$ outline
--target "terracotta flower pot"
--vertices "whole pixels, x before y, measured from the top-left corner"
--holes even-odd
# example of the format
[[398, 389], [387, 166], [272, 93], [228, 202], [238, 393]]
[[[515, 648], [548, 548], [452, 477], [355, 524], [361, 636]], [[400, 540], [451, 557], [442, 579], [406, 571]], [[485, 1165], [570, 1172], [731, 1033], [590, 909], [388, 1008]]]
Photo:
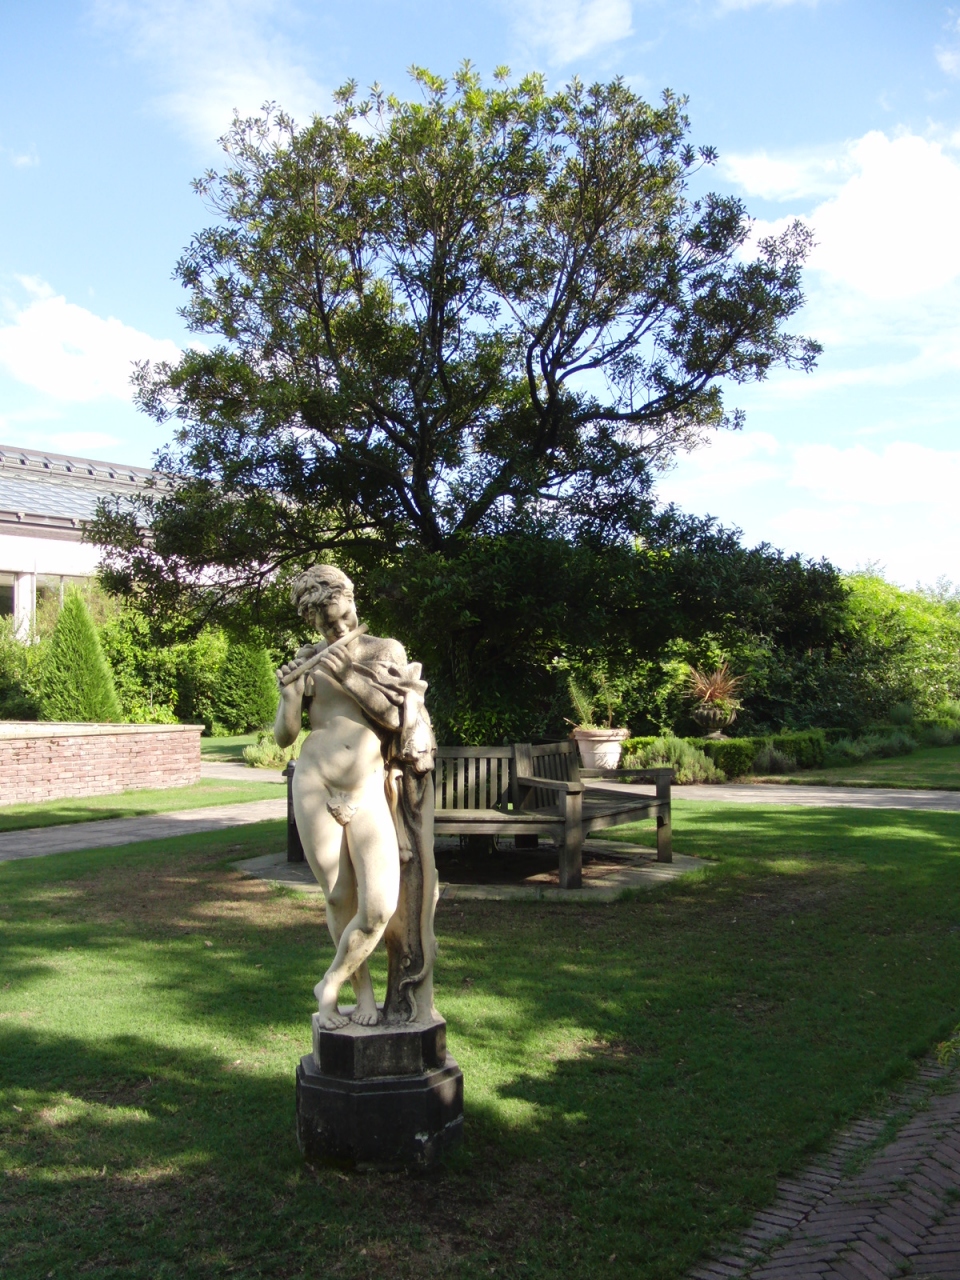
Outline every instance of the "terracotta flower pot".
[[623, 741], [630, 735], [627, 728], [590, 728], [578, 727], [572, 731], [571, 736], [576, 742], [585, 768], [616, 769], [619, 764]]

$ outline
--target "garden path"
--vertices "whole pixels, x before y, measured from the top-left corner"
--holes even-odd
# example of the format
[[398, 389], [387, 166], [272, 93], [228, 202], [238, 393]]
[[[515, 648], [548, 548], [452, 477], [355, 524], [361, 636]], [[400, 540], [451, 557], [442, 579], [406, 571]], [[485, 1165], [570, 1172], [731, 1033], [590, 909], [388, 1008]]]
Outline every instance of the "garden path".
[[[842, 1134], [830, 1153], [795, 1178], [780, 1183], [777, 1200], [757, 1216], [735, 1249], [694, 1270], [689, 1280], [884, 1280], [888, 1277], [960, 1277], [960, 1089], [955, 1074], [930, 1060], [885, 1113], [857, 1122]], [[882, 1141], [891, 1122], [900, 1129], [892, 1140]]]
[[152, 841], [221, 830], [246, 824], [286, 818], [286, 797], [281, 794], [278, 798], [137, 817], [110, 819], [52, 826], [0, 834], [0, 862], [45, 856], [58, 853]]

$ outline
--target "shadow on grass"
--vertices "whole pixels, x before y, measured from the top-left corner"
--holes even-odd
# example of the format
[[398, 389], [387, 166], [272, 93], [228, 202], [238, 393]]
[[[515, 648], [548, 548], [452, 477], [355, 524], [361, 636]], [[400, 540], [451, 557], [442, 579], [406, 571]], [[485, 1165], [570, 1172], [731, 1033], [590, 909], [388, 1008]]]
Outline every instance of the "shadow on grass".
[[11, 1171], [0, 1183], [14, 1207], [0, 1223], [14, 1250], [16, 1280], [44, 1276], [74, 1249], [97, 1276], [284, 1275], [326, 1267], [334, 1250], [343, 1275], [597, 1275], [626, 1270], [650, 1280], [683, 1275], [699, 1254], [771, 1196], [776, 1177], [828, 1139], [831, 1129], [868, 1105], [955, 1021], [960, 999], [960, 886], [956, 872], [960, 818], [939, 814], [683, 806], [677, 810], [677, 848], [718, 858], [708, 875], [614, 905], [441, 903], [438, 1001], [466, 1081], [466, 1148], [437, 1179], [366, 1179], [304, 1169], [293, 1143], [293, 1070], [308, 1041], [311, 985], [330, 955], [319, 901], [279, 894], [225, 869], [226, 860], [262, 852], [281, 826], [63, 860], [60, 878], [28, 866], [4, 877], [0, 969], [11, 988], [1, 994], [0, 1075], [7, 1104], [0, 1112], [0, 1147]]

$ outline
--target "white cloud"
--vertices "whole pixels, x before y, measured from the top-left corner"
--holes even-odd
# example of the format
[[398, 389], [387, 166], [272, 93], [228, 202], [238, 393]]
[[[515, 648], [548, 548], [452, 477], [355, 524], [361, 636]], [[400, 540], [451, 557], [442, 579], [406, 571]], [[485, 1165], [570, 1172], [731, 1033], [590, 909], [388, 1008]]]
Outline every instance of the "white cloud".
[[21, 276], [20, 282], [32, 299], [22, 308], [7, 304], [8, 322], [0, 325], [0, 366], [18, 381], [61, 401], [83, 402], [104, 398], [131, 401], [130, 378], [133, 360], [178, 360], [181, 351], [173, 341], [155, 339], [111, 317], [104, 319], [56, 294], [43, 281]]
[[632, 33], [632, 0], [552, 0], [522, 0], [519, 4], [511, 5], [515, 26], [521, 37], [534, 47], [544, 48], [551, 63], [555, 65], [563, 65], [585, 56], [604, 46], [623, 39]]
[[825, 444], [783, 445], [765, 431], [717, 435], [708, 447], [685, 457], [658, 484], [659, 497], [689, 511], [713, 514], [726, 524], [743, 526], [748, 542], [768, 541], [788, 551], [827, 557], [844, 570], [879, 559], [895, 579], [905, 584], [933, 580], [940, 575], [960, 577], [960, 523], [956, 520], [957, 494], [960, 490], [960, 450], [939, 450], [901, 440], [873, 450], [860, 444], [846, 447]]
[[[908, 133], [891, 138], [876, 130], [843, 147], [832, 160], [759, 155], [731, 157], [726, 173], [748, 193], [775, 199], [794, 199], [813, 194], [829, 178], [849, 174], [832, 195], [803, 217], [813, 230], [817, 243], [807, 263], [827, 277], [870, 299], [905, 299], [935, 292], [960, 276], [960, 167], [939, 142]], [[756, 223], [754, 237], [778, 232], [790, 219]]]
[[102, 28], [119, 32], [126, 40], [130, 53], [150, 68], [162, 89], [154, 105], [203, 146], [212, 144], [229, 126], [234, 108], [244, 116], [257, 113], [266, 101], [275, 101], [302, 123], [324, 108], [330, 97], [310, 73], [290, 40], [279, 29], [298, 14], [283, 0], [92, 0], [91, 12]]
[[723, 158], [721, 169], [725, 177], [752, 195], [775, 201], [788, 201], [833, 195], [853, 170], [853, 161], [848, 151], [823, 149], [773, 156], [765, 152], [749, 154], [732, 154]]

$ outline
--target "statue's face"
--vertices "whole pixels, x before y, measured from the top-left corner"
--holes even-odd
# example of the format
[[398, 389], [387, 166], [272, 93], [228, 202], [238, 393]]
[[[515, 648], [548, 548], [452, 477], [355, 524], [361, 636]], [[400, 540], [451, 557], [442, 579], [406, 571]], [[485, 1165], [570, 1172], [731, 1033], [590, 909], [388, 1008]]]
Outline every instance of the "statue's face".
[[305, 612], [306, 619], [314, 629], [323, 633], [330, 642], [358, 626], [353, 591], [347, 588], [336, 588], [328, 594], [322, 602], [311, 604]]

